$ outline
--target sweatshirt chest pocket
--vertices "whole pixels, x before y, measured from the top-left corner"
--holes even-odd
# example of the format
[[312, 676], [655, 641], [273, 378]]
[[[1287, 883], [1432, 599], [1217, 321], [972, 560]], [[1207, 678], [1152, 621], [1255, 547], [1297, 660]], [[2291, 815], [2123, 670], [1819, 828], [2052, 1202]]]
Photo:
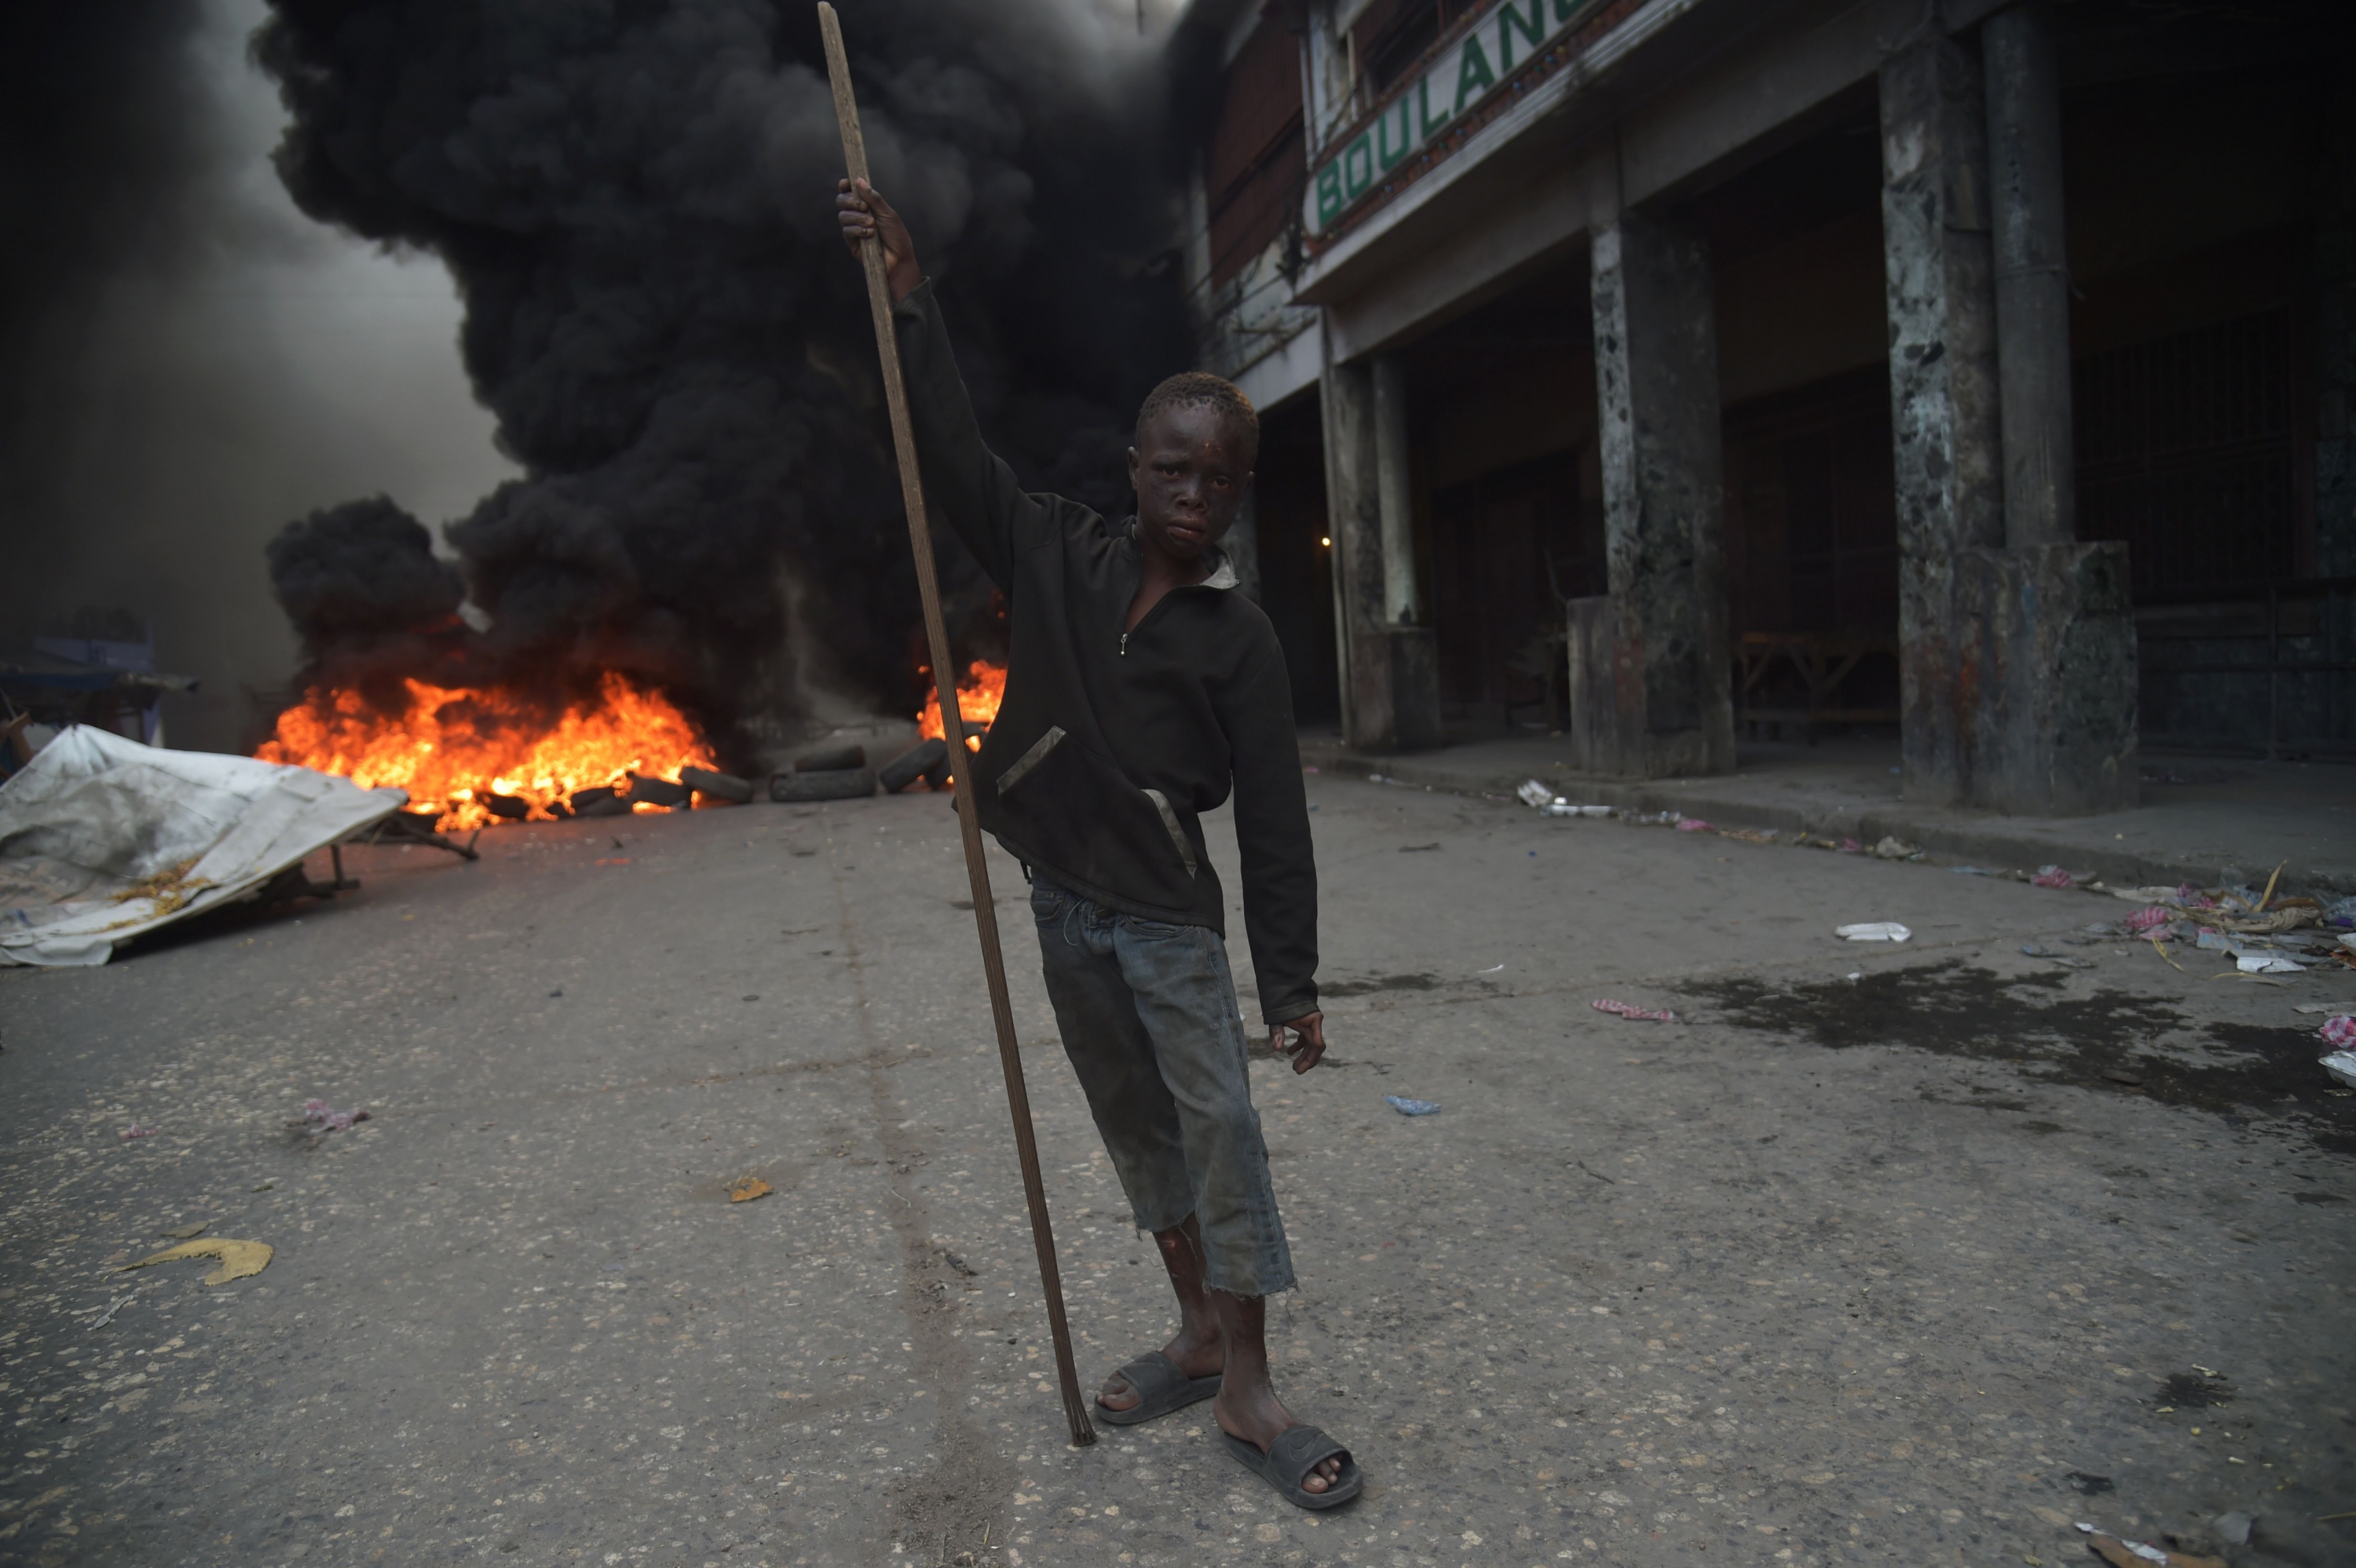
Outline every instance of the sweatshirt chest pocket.
[[1000, 809], [1014, 837], [1050, 869], [1063, 871], [1099, 888], [1176, 910], [1192, 909], [1196, 856], [1173, 807], [1161, 792], [1138, 788], [1114, 763], [1076, 741], [1059, 726], [1051, 728], [995, 780]]

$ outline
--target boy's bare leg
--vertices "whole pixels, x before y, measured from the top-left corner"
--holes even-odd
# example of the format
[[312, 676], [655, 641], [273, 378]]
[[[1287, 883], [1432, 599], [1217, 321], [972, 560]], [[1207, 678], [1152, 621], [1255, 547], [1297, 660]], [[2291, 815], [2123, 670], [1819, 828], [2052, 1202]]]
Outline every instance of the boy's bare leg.
[[[1178, 1226], [1153, 1233], [1181, 1309], [1181, 1328], [1162, 1351], [1191, 1379], [1218, 1374], [1225, 1363], [1219, 1320], [1204, 1281], [1204, 1256], [1198, 1221], [1192, 1214]], [[1105, 1380], [1097, 1400], [1108, 1411], [1127, 1411], [1139, 1403], [1140, 1394], [1118, 1371]]]
[[[1242, 1297], [1222, 1291], [1211, 1291], [1226, 1353], [1224, 1382], [1213, 1406], [1221, 1429], [1265, 1450], [1282, 1432], [1298, 1424], [1277, 1397], [1269, 1374], [1265, 1338], [1265, 1296]], [[1301, 1490], [1313, 1494], [1327, 1490], [1341, 1472], [1343, 1460], [1337, 1456], [1320, 1462], [1301, 1482]]]

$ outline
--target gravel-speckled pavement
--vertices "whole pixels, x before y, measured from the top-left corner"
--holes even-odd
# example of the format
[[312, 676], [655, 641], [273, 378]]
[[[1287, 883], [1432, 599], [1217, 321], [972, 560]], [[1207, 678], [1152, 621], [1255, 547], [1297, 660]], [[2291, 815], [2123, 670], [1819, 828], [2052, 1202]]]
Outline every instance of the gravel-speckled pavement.
[[[2234, 1563], [2356, 1562], [2351, 1451], [2356, 1100], [2330, 1090], [2302, 1004], [2356, 1002], [2356, 973], [2266, 985], [2211, 977], [2212, 959], [2071, 935], [2125, 905], [1912, 866], [1588, 821], [1330, 776], [1314, 778], [1333, 1065], [1301, 1079], [1266, 1061], [1253, 1073], [1302, 1286], [1270, 1310], [1281, 1385], [1298, 1411], [1351, 1442], [1370, 1479], [1359, 1503], [1322, 1518], [1292, 1510], [1216, 1446], [1208, 1405], [1072, 1450], [1058, 1408], [950, 811], [937, 796], [500, 830], [472, 867], [426, 850], [357, 855], [358, 895], [168, 938], [91, 972], [0, 971], [0, 1562], [35, 1563], [1074, 1564], [2051, 1563], [2089, 1560], [2072, 1519], [2200, 1548], [2228, 1509], [2258, 1516]], [[1166, 1335], [1165, 1289], [1127, 1213], [1054, 1039], [1016, 867], [992, 851], [1069, 1297], [1087, 1381]], [[197, 1223], [277, 1249], [261, 1275], [207, 1287], [200, 1262], [114, 1273]], [[1895, 952], [1837, 943], [1833, 924], [1903, 920], [1918, 939]], [[316, 1138], [287, 1125], [312, 1095], [371, 1119]], [[1625, 1022], [1590, 1008], [1599, 996], [1676, 1008], [1676, 1024]], [[1440, 1101], [1436, 1116], [1394, 1115], [1387, 1092]], [[2019, 954], [2030, 939], [2089, 962], [2080, 970]], [[775, 1191], [731, 1204], [726, 1185], [751, 1175]]]

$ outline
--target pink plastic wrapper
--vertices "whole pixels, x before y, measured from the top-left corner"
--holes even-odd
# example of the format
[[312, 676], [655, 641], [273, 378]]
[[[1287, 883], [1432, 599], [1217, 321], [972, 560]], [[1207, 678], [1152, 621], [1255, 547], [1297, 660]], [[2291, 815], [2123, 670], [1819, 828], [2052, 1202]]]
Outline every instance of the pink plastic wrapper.
[[2319, 1033], [2325, 1042], [2340, 1050], [2356, 1049], [2356, 1016], [2340, 1015], [2329, 1019], [2321, 1025]]
[[1613, 999], [1596, 999], [1590, 1005], [1598, 1011], [1617, 1015], [1631, 1020], [1675, 1022], [1675, 1014], [1668, 1009], [1650, 1010]]
[[121, 1136], [126, 1140], [148, 1137], [155, 1135], [158, 1129], [139, 1125], [135, 1123], [122, 1132]]
[[2172, 912], [2162, 906], [2154, 904], [2136, 911], [2126, 916], [2124, 924], [2129, 932], [2136, 933], [2146, 933], [2167, 924], [2174, 918]]
[[2071, 889], [2077, 886], [2077, 880], [2072, 873], [2057, 866], [2048, 866], [2041, 869], [2029, 879], [2034, 886], [2051, 889]]
[[305, 1102], [305, 1129], [316, 1134], [348, 1129], [358, 1122], [369, 1119], [369, 1113], [364, 1109], [353, 1111], [334, 1111], [326, 1101], [314, 1098]]
[[1676, 825], [1676, 830], [1683, 832], [1705, 832], [1713, 831], [1711, 825], [1703, 819], [1692, 817], [1681, 817]]

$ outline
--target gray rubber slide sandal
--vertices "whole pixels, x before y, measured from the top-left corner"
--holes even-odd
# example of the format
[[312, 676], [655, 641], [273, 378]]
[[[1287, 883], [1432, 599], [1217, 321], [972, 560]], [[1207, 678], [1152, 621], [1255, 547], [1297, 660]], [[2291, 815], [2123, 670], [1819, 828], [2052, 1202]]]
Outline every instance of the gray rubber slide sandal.
[[1188, 1378], [1178, 1365], [1161, 1351], [1151, 1351], [1127, 1363], [1118, 1371], [1140, 1396], [1139, 1403], [1126, 1410], [1115, 1411], [1097, 1403], [1094, 1415], [1111, 1425], [1130, 1425], [1151, 1420], [1216, 1395], [1223, 1379], [1217, 1372], [1203, 1378]]
[[[1264, 1452], [1256, 1445], [1221, 1430], [1220, 1436], [1237, 1461], [1264, 1478], [1288, 1501], [1305, 1509], [1320, 1510], [1333, 1508], [1357, 1498], [1363, 1488], [1363, 1475], [1344, 1446], [1313, 1425], [1301, 1424], [1284, 1430]], [[1341, 1471], [1329, 1490], [1322, 1493], [1308, 1493], [1301, 1484], [1321, 1462], [1338, 1456], [1343, 1461]]]

